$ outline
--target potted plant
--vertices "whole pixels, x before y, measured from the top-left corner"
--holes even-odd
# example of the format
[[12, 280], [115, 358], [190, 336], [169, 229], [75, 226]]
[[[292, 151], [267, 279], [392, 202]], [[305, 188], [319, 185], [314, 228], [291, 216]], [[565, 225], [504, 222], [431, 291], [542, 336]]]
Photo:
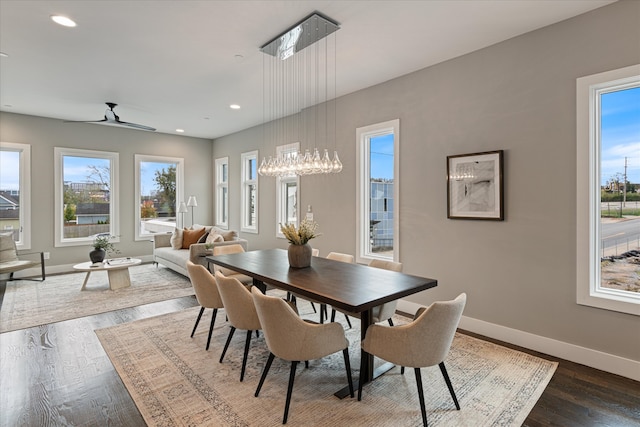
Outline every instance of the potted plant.
[[292, 224], [280, 225], [281, 232], [290, 243], [288, 250], [288, 256], [290, 267], [297, 268], [302, 268], [309, 267], [311, 263], [312, 249], [308, 241], [321, 235], [317, 233], [318, 225], [315, 221], [304, 219], [297, 228]]
[[98, 234], [94, 239], [92, 246], [95, 249], [89, 253], [90, 258], [93, 263], [103, 262], [106, 255], [113, 254], [119, 254], [120, 252], [114, 245], [110, 240], [114, 237], [106, 234]]

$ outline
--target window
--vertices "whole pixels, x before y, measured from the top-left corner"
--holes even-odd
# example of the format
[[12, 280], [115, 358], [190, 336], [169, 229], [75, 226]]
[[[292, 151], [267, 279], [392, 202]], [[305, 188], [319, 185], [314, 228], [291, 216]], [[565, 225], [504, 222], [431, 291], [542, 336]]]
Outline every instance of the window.
[[[636, 200], [640, 200], [637, 188], [640, 183], [640, 146], [637, 139], [640, 134], [640, 64], [577, 79], [577, 255], [577, 303], [632, 314], [640, 315], [640, 292], [636, 278], [631, 274], [625, 277], [624, 262], [609, 262], [610, 256], [640, 249], [640, 214]], [[625, 216], [624, 222], [610, 218]], [[634, 272], [638, 267], [631, 266]]]
[[135, 184], [136, 210], [136, 240], [143, 240], [156, 233], [164, 233], [173, 231], [174, 227], [184, 227], [184, 216], [178, 219], [176, 215], [178, 201], [183, 200], [183, 168], [184, 160], [180, 158], [175, 158], [135, 154], [136, 180]]
[[250, 151], [252, 152], [242, 153], [241, 157], [242, 167], [242, 207], [242, 221], [241, 230], [245, 232], [258, 233], [258, 226], [257, 222], [258, 214], [258, 188], [257, 167], [258, 151]]
[[228, 216], [229, 212], [228, 201], [228, 157], [215, 159], [216, 193], [216, 225], [221, 228], [228, 229]]
[[372, 259], [386, 259], [398, 261], [399, 257], [399, 239], [398, 190], [399, 186], [398, 167], [399, 133], [399, 119], [356, 129], [356, 135], [358, 147], [357, 172], [358, 183], [357, 188], [357, 262], [367, 263]]
[[[289, 176], [278, 176], [276, 182], [276, 236], [283, 239], [284, 237], [280, 230], [280, 224], [293, 224], [297, 227], [298, 223], [299, 213], [298, 193], [299, 185], [299, 177], [294, 174]], [[276, 156], [283, 155], [283, 156], [296, 157], [299, 150], [299, 143], [296, 142], [291, 144], [276, 146]]]
[[108, 234], [114, 237], [115, 242], [119, 241], [118, 190], [118, 153], [54, 147], [55, 161], [55, 247], [85, 245], [89, 242], [98, 234]]
[[24, 144], [1, 142], [0, 147], [0, 233], [12, 232], [18, 250], [31, 249], [31, 225], [30, 202], [31, 198], [30, 151], [30, 145]]

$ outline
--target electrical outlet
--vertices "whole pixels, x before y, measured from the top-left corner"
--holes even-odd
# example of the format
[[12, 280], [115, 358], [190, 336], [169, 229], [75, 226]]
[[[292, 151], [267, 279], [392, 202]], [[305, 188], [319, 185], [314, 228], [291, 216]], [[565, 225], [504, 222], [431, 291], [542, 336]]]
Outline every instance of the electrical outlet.
[[44, 252], [44, 259], [46, 260], [50, 259], [50, 253], [48, 252]]

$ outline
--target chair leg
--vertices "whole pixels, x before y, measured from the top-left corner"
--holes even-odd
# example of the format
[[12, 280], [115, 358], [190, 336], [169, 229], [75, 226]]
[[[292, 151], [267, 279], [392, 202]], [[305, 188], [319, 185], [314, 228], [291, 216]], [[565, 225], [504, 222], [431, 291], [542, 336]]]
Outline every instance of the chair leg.
[[229, 333], [227, 340], [220, 358], [219, 362], [222, 363], [224, 356], [226, 352], [231, 341], [231, 340], [236, 328], [232, 326]]
[[317, 311], [315, 307], [315, 304], [312, 302], [310, 302], [311, 305], [314, 312], [315, 313], [317, 313]]
[[45, 267], [44, 252], [42, 252], [40, 253], [41, 263], [41, 271], [42, 281], [45, 281]]
[[298, 362], [293, 360], [291, 363], [291, 367], [288, 387], [284, 412], [283, 420], [283, 424], [286, 424], [287, 421], [290, 404], [291, 397], [292, 393], [296, 370]]
[[325, 319], [326, 316], [327, 318], [327, 311], [326, 306], [325, 304], [321, 304], [320, 307], [320, 324], [323, 324]]
[[422, 384], [420, 368], [414, 368], [415, 372], [416, 382], [418, 390], [418, 394], [423, 422], [424, 427], [428, 427], [427, 420], [426, 411]]
[[213, 311], [208, 337], [206, 348], [207, 352], [211, 344], [210, 343], [211, 339], [217, 314], [217, 308], [214, 308]]
[[351, 327], [352, 329], [352, 326], [349, 318], [345, 313], [345, 318], [350, 329]]
[[347, 376], [350, 393], [351, 398], [355, 397], [354, 396], [354, 392], [353, 383], [352, 379], [350, 362], [348, 350], [348, 346], [347, 348], [343, 349], [343, 353], [345, 365]]
[[254, 396], [258, 397], [260, 391], [263, 385], [266, 378], [268, 372], [275, 357], [273, 353], [270, 353], [269, 355], [262, 374]]
[[394, 326], [393, 322], [391, 318], [390, 319], [389, 317], [388, 322], [390, 326]]
[[250, 344], [251, 338], [253, 331], [249, 330], [248, 329], [246, 336], [245, 346], [243, 358], [241, 371], [240, 380], [242, 382], [244, 377], [248, 355]]
[[401, 375], [404, 375], [405, 367], [403, 366], [401, 366]]
[[449, 390], [455, 404], [457, 410], [460, 410], [460, 406], [456, 396], [451, 382], [446, 369], [444, 362], [441, 362], [439, 365], [441, 371]]
[[335, 309], [332, 309], [331, 320], [331, 322], [334, 322], [335, 321], [336, 311]]
[[362, 374], [365, 370], [365, 366], [364, 362], [365, 358], [363, 357], [361, 358], [360, 369], [360, 377], [358, 383], [358, 395], [357, 397], [358, 401], [361, 401], [362, 395], [363, 383], [362, 378]]
[[205, 309], [204, 307], [201, 307], [199, 314], [196, 321], [190, 337], [193, 338], [194, 334]]

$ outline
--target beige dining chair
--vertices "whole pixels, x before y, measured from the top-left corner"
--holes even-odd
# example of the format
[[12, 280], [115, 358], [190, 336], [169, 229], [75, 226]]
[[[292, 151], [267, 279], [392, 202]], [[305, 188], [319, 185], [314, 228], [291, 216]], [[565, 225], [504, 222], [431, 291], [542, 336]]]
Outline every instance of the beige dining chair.
[[[444, 361], [449, 351], [466, 303], [466, 294], [462, 293], [456, 299], [449, 301], [435, 302], [428, 307], [419, 309], [412, 323], [392, 327], [380, 325], [371, 325], [367, 330], [365, 339], [361, 343], [362, 349], [368, 353], [403, 367], [402, 374], [405, 366], [414, 368], [422, 417], [424, 426], [428, 426], [420, 368], [438, 365], [444, 378], [457, 410], [460, 406], [446, 369]], [[360, 382], [358, 392], [358, 400], [362, 399], [362, 382]], [[365, 369], [361, 363], [361, 372]]]
[[[349, 263], [355, 263], [355, 257], [352, 255], [343, 253], [335, 252], [330, 252], [326, 258], [342, 262]], [[323, 311], [327, 317], [327, 310], [326, 305], [322, 304], [321, 307], [321, 324], [323, 320]], [[345, 313], [345, 318], [350, 329], [352, 326], [350, 320]], [[333, 322], [335, 319], [335, 309], [333, 309], [332, 314], [331, 321]]]
[[219, 362], [222, 363], [227, 350], [236, 329], [247, 330], [241, 372], [239, 381], [243, 381], [246, 367], [247, 358], [253, 331], [258, 331], [262, 329], [256, 311], [251, 293], [247, 287], [237, 279], [233, 277], [225, 277], [220, 271], [216, 271], [215, 277], [228, 320], [231, 325], [230, 331], [222, 353]]
[[[245, 275], [233, 270], [223, 267], [214, 264], [214, 272], [219, 271], [226, 277], [232, 277], [238, 279], [242, 283], [247, 285], [251, 285], [253, 283], [253, 279], [249, 276]], [[229, 245], [214, 246], [213, 250], [213, 255], [219, 255], [239, 253], [245, 252], [244, 248], [239, 244], [233, 244]]]
[[337, 323], [318, 324], [304, 321], [287, 302], [279, 298], [262, 294], [255, 286], [252, 290], [252, 294], [258, 316], [261, 323], [267, 346], [270, 352], [258, 385], [255, 394], [257, 398], [275, 357], [291, 362], [290, 372], [283, 418], [284, 425], [287, 421], [296, 370], [298, 362], [319, 359], [342, 350], [350, 393], [354, 397], [348, 348], [350, 342], [346, 339], [343, 327]]
[[218, 309], [223, 308], [223, 304], [215, 278], [204, 266], [187, 261], [187, 269], [189, 277], [195, 292], [196, 298], [201, 307], [200, 311], [197, 318], [190, 337], [193, 338], [194, 334], [204, 312], [205, 308], [211, 308], [213, 311], [207, 341], [206, 350], [209, 349], [210, 343]]
[[[393, 326], [392, 318], [396, 311], [397, 304], [397, 300], [395, 300], [376, 307], [372, 308], [372, 323], [376, 323], [388, 321], [389, 325]], [[372, 259], [368, 265], [371, 267], [389, 270], [398, 272], [402, 272], [403, 264], [399, 262], [388, 260]], [[361, 318], [361, 313], [350, 312], [339, 310], [346, 315], [358, 318]], [[335, 320], [336, 308], [332, 309], [331, 321]]]

